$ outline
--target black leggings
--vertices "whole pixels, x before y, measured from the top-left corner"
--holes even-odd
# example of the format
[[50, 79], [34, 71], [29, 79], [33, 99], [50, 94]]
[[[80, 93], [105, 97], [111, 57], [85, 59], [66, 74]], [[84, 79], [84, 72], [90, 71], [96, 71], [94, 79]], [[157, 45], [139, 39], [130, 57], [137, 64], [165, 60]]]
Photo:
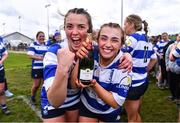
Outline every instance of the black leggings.
[[169, 83], [171, 94], [172, 92], [172, 96], [178, 99], [180, 99], [180, 74], [172, 73], [174, 72], [169, 71], [168, 74]]

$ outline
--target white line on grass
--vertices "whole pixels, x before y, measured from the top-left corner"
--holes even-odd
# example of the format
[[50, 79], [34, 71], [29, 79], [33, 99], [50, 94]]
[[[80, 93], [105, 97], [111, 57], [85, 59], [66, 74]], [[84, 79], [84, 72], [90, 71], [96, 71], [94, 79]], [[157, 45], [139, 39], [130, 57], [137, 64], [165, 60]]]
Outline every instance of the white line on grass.
[[40, 109], [39, 111], [36, 107], [36, 106], [31, 104], [30, 101], [26, 96], [20, 95], [21, 96], [17, 96], [9, 99], [6, 101], [10, 101], [16, 99], [21, 99], [34, 111], [38, 117], [42, 120]]

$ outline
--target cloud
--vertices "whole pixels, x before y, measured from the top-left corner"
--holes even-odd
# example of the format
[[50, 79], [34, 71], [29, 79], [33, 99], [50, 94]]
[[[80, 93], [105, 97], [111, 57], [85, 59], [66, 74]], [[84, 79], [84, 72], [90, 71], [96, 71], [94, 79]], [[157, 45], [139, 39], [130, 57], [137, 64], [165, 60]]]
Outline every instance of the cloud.
[[[115, 22], [121, 24], [121, 4], [122, 0], [28, 0], [30, 1], [24, 0], [1, 0], [0, 9], [0, 22], [2, 23], [6, 22], [5, 27], [6, 32], [14, 31], [18, 31], [19, 25], [18, 16], [21, 16], [21, 22], [22, 32], [30, 36], [30, 37], [35, 36], [37, 30], [43, 30], [47, 35], [47, 10], [44, 5], [51, 4], [51, 5], [48, 9], [49, 15], [50, 32], [54, 33], [54, 30], [59, 28], [59, 26], [63, 25], [63, 17], [58, 14], [57, 10], [60, 10], [64, 14], [70, 9], [76, 7], [80, 8], [81, 7], [87, 9], [91, 15], [94, 29], [98, 28], [104, 23], [111, 22]], [[170, 0], [172, 1], [166, 0], [123, 0], [123, 22], [125, 17], [133, 13], [140, 15], [142, 19], [147, 21], [149, 23], [150, 35], [157, 35], [165, 31], [169, 33], [176, 33], [180, 32], [180, 20], [179, 16], [180, 16], [179, 10], [180, 2], [179, 0]], [[1, 34], [4, 33], [1, 28]]]

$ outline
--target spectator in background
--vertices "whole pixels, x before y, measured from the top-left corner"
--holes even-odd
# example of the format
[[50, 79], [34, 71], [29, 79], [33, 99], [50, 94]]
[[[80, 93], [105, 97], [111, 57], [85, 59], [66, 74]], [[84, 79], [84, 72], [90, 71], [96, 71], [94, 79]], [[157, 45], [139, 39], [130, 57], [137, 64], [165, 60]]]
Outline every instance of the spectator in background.
[[32, 67], [31, 76], [33, 79], [33, 85], [31, 91], [31, 96], [30, 100], [32, 103], [33, 105], [36, 101], [36, 99], [35, 99], [37, 91], [41, 83], [42, 81], [43, 83], [43, 59], [45, 54], [47, 50], [47, 46], [45, 44], [44, 39], [45, 41], [45, 36], [44, 32], [40, 31], [38, 33], [37, 31], [36, 38], [37, 40], [35, 42], [31, 43], [28, 49], [27, 55], [28, 55], [31, 60], [32, 58]]
[[163, 88], [167, 87], [167, 73], [165, 63], [165, 58], [163, 50], [166, 44], [170, 41], [169, 38], [168, 33], [164, 32], [163, 34], [162, 32], [161, 38], [162, 36], [162, 40], [158, 42], [157, 43], [155, 47], [154, 48], [154, 49], [156, 53], [159, 58], [158, 60], [160, 61], [158, 61], [159, 65], [159, 72], [160, 70], [159, 74], [159, 78], [158, 83], [157, 83], [159, 88], [161, 89], [165, 89]]
[[[180, 67], [180, 34], [178, 34], [177, 39], [178, 43], [177, 41], [177, 44], [173, 45], [171, 51], [169, 55], [169, 59], [172, 61], [176, 62], [177, 66], [178, 65], [178, 71], [180, 71], [179, 69]], [[177, 101], [176, 101], [179, 114], [178, 115], [178, 122], [180, 122], [180, 73], [177, 74], [176, 72], [176, 76], [173, 76], [173, 79], [176, 83], [177, 81], [177, 87], [176, 88], [177, 90], [176, 95], [177, 93], [176, 97], [177, 95]], [[176, 68], [173, 70], [177, 69], [177, 67]]]
[[50, 40], [48, 40], [46, 45], [49, 46], [50, 46], [55, 43], [61, 42], [61, 35], [60, 31], [56, 30], [53, 36], [48, 39]]
[[8, 55], [8, 53], [6, 49], [5, 48], [4, 44], [1, 42], [0, 43], [0, 105], [4, 114], [9, 114], [10, 112], [7, 107], [6, 103], [5, 90], [5, 78], [6, 80], [5, 75], [4, 65], [3, 64], [6, 59], [7, 59]]
[[177, 62], [169, 60], [169, 57], [170, 53], [174, 46], [175, 46], [179, 43], [177, 42], [180, 42], [180, 34], [176, 36], [178, 37], [177, 38], [175, 42], [169, 45], [169, 46], [166, 51], [165, 57], [166, 63], [166, 69], [168, 73], [168, 78], [170, 89], [170, 93], [171, 91], [172, 96], [167, 97], [172, 101], [176, 101], [178, 98], [178, 93], [180, 93], [179, 82], [180, 84], [180, 66], [178, 66]]
[[[13, 97], [14, 94], [8, 90], [8, 86], [6, 78], [5, 79], [5, 96], [8, 97]], [[3, 41], [3, 38], [1, 36], [0, 39], [0, 44], [2, 42], [4, 45]]]

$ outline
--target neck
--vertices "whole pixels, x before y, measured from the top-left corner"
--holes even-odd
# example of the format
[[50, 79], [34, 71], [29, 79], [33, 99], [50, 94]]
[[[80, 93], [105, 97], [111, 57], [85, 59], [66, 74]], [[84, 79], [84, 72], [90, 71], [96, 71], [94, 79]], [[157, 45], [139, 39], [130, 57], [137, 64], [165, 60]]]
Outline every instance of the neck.
[[104, 67], [108, 66], [113, 60], [115, 58], [109, 59], [103, 59], [101, 56], [100, 59], [100, 65]]

